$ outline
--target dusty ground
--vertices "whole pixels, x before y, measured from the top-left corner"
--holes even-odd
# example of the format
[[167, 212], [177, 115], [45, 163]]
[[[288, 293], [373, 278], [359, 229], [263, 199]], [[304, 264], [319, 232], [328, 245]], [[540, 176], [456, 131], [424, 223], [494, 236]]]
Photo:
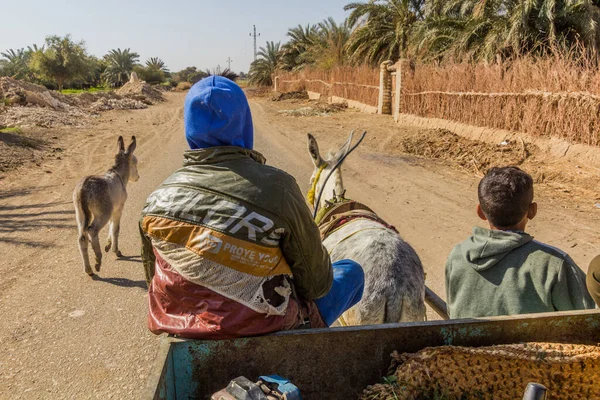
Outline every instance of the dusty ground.
[[[146, 300], [144, 275], [140, 262], [136, 222], [146, 196], [179, 165], [186, 145], [182, 133], [182, 108], [184, 93], [168, 93], [166, 102], [143, 110], [106, 112], [96, 126], [43, 131], [44, 139], [51, 142], [50, 148], [62, 148], [61, 155], [49, 157], [51, 151], [38, 150], [37, 164], [28, 162], [16, 171], [0, 173], [0, 322], [0, 399], [41, 398], [136, 398], [150, 368], [159, 340], [146, 330]], [[323, 150], [338, 146], [352, 129], [369, 131], [368, 140], [347, 161], [343, 171], [349, 197], [365, 202], [398, 228], [405, 239], [413, 245], [423, 260], [431, 288], [443, 296], [444, 261], [452, 247], [468, 235], [472, 226], [480, 224], [475, 214], [477, 170], [454, 162], [424, 158], [402, 153], [401, 140], [411, 143], [421, 134], [431, 139], [432, 133], [392, 124], [389, 117], [365, 115], [350, 110], [318, 116], [293, 117], [278, 111], [307, 106], [295, 100], [277, 102], [255, 97], [251, 101], [256, 127], [256, 148], [267, 157], [268, 162], [293, 174], [303, 189], [307, 188], [312, 166], [306, 150], [305, 135], [309, 131], [317, 137]], [[84, 274], [78, 254], [71, 192], [78, 179], [87, 174], [103, 172], [111, 165], [118, 135], [137, 137], [140, 180], [129, 187], [129, 197], [122, 223], [121, 249], [127, 257], [118, 260], [107, 254], [99, 279], [93, 280]], [[539, 239], [564, 249], [586, 270], [590, 260], [600, 252], [600, 210], [594, 207], [597, 194], [585, 187], [575, 196], [563, 190], [579, 190], [576, 183], [569, 183], [569, 189], [542, 184], [538, 193], [541, 214], [530, 225], [530, 232]]]

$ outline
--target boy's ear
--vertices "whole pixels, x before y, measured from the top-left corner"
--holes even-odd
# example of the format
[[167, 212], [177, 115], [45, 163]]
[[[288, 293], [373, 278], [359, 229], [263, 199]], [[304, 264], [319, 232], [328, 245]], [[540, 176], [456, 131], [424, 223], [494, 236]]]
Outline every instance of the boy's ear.
[[476, 208], [477, 215], [482, 219], [482, 220], [487, 221], [487, 218], [484, 213], [479, 203]]
[[537, 214], [537, 212], [538, 206], [536, 202], [532, 202], [529, 207], [528, 215], [527, 216], [529, 220], [530, 220], [534, 219]]

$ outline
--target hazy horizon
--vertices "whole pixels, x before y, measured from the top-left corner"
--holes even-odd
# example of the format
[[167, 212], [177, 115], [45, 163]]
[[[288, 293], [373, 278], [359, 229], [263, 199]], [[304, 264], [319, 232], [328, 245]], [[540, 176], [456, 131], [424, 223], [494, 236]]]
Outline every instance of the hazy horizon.
[[3, 22], [0, 26], [0, 52], [10, 49], [25, 48], [34, 44], [43, 45], [46, 36], [70, 34], [75, 41], [84, 40], [89, 54], [101, 57], [111, 49], [128, 48], [140, 55], [140, 63], [151, 57], [160, 57], [173, 73], [189, 66], [195, 66], [201, 69], [226, 68], [228, 56], [232, 59], [231, 70], [247, 72], [253, 59], [253, 39], [250, 35], [254, 24], [261, 35], [257, 39], [258, 47], [264, 46], [267, 41], [285, 42], [288, 29], [299, 24], [317, 23], [330, 16], [341, 22], [345, 17], [344, 5], [351, 1], [333, 0], [328, 1], [308, 0], [282, 5], [280, 1], [268, 0], [258, 3], [236, 0], [194, 2], [187, 0], [170, 3], [143, 2], [139, 0], [124, 2], [109, 0], [101, 3], [83, 0], [74, 5], [64, 0], [49, 2], [42, 0], [32, 0], [2, 4]]

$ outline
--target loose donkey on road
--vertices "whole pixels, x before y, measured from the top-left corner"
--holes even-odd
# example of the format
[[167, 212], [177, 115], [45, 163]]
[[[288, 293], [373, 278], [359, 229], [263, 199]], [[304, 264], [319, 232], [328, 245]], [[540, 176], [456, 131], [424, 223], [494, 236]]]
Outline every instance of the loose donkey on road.
[[311, 180], [312, 187], [308, 195], [308, 202], [320, 211], [314, 216], [324, 239], [323, 243], [329, 252], [333, 262], [343, 259], [351, 259], [357, 262], [363, 267], [365, 274], [365, 286], [362, 300], [342, 316], [341, 323], [349, 325], [359, 325], [389, 323], [411, 321], [423, 321], [425, 317], [425, 276], [422, 264], [414, 249], [402, 239], [394, 227], [390, 226], [365, 205], [346, 198], [340, 168], [341, 163], [350, 150], [352, 134], [336, 154], [325, 159], [321, 156], [316, 139], [308, 133], [308, 148], [315, 167]]
[[106, 253], [112, 248], [113, 252], [119, 257], [123, 256], [118, 248], [118, 238], [120, 227], [120, 219], [127, 196], [126, 186], [129, 181], [136, 182], [139, 178], [137, 167], [137, 160], [133, 153], [136, 147], [136, 139], [134, 135], [126, 151], [123, 136], [118, 137], [118, 152], [115, 158], [115, 163], [104, 176], [89, 176], [82, 179], [77, 185], [73, 193], [73, 201], [75, 206], [78, 229], [78, 243], [84, 266], [85, 272], [90, 276], [94, 275], [90, 265], [88, 254], [88, 239], [91, 243], [95, 254], [95, 268], [96, 272], [100, 271], [102, 256], [98, 235], [100, 230], [110, 221], [108, 243], [105, 248]]

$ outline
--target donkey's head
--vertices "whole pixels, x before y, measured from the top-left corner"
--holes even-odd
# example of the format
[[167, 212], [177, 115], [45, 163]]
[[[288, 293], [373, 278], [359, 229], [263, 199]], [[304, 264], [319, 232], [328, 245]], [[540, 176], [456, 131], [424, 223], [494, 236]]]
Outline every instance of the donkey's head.
[[345, 192], [343, 184], [341, 170], [341, 165], [337, 167], [328, 180], [326, 181], [327, 177], [336, 166], [341, 159], [349, 152], [352, 140], [353, 134], [352, 132], [348, 139], [340, 148], [337, 152], [328, 154], [327, 158], [323, 158], [320, 153], [317, 141], [311, 134], [308, 134], [308, 147], [309, 153], [313, 161], [315, 168], [311, 178], [311, 188], [307, 197], [309, 202], [314, 209], [320, 193], [323, 188], [323, 191], [319, 204], [319, 208], [323, 208], [327, 201], [331, 201], [337, 196], [343, 196]]
[[137, 166], [138, 162], [136, 157], [133, 154], [136, 147], [136, 140], [135, 136], [132, 136], [130, 145], [125, 149], [124, 141], [122, 136], [119, 136], [118, 141], [118, 152], [115, 158], [115, 165], [113, 168], [121, 177], [121, 178], [125, 184], [129, 181], [136, 182], [139, 178]]

